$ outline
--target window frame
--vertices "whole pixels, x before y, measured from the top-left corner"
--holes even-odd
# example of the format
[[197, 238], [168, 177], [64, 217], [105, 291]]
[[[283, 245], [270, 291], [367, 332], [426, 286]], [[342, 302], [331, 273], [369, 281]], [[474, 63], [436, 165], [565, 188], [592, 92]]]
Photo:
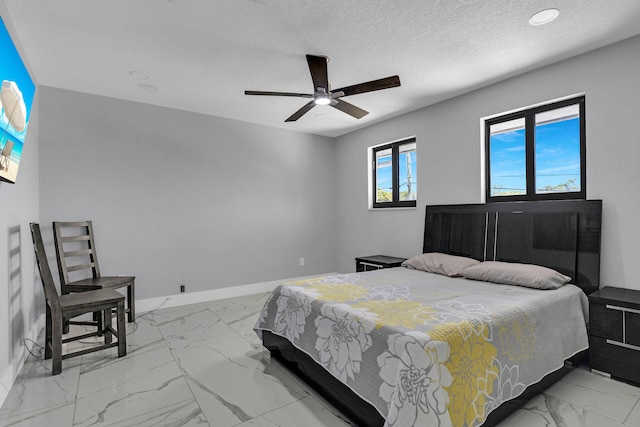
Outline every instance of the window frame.
[[[484, 120], [485, 160], [485, 198], [486, 202], [515, 201], [559, 200], [566, 199], [586, 199], [586, 141], [585, 94], [565, 99], [489, 118]], [[569, 106], [578, 104], [580, 121], [579, 125], [580, 133], [580, 191], [536, 194], [535, 171], [535, 133], [536, 129], [535, 118], [537, 114]], [[522, 195], [491, 196], [491, 158], [490, 154], [491, 142], [491, 126], [495, 124], [514, 120], [521, 118], [525, 118], [525, 142], [526, 164], [525, 170], [526, 188], [526, 193]]]
[[[396, 208], [415, 208], [417, 205], [417, 192], [415, 200], [400, 200], [399, 169], [399, 147], [407, 144], [416, 143], [416, 137], [410, 137], [373, 147], [370, 147], [371, 157], [372, 155], [371, 172], [372, 191], [371, 194], [372, 199], [371, 208], [375, 209]], [[377, 202], [377, 165], [376, 152], [391, 149], [392, 171], [392, 202]], [[417, 156], [416, 158], [416, 170], [417, 168]], [[416, 154], [417, 152], [417, 144], [416, 146]]]

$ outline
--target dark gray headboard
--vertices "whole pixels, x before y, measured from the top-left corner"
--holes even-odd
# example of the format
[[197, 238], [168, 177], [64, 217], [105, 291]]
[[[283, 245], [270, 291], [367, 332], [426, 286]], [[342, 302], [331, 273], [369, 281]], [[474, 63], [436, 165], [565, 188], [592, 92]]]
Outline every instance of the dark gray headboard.
[[543, 265], [561, 272], [573, 278], [572, 282], [588, 294], [598, 289], [599, 285], [602, 200], [560, 200], [556, 201], [517, 202], [499, 202], [482, 204], [434, 205], [426, 207], [423, 252], [439, 252], [466, 256], [481, 260], [511, 261]]

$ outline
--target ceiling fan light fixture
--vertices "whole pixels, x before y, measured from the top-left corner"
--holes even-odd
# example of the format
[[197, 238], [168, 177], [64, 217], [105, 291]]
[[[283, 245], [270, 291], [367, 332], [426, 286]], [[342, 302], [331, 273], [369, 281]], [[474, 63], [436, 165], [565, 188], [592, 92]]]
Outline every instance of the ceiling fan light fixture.
[[330, 90], [331, 86], [328, 80], [327, 69], [328, 58], [320, 56], [306, 55], [307, 62], [314, 87], [313, 94], [284, 92], [273, 92], [245, 90], [245, 95], [282, 96], [306, 98], [312, 99], [284, 121], [287, 122], [295, 122], [317, 105], [328, 105], [347, 114], [356, 119], [360, 119], [368, 114], [368, 112], [341, 99], [342, 97], [381, 90], [400, 86], [400, 81], [397, 75], [344, 87], [340, 89]]
[[314, 98], [315, 105], [326, 105], [330, 104], [331, 101], [329, 97], [325, 96], [321, 96]]
[[538, 26], [547, 24], [554, 20], [559, 16], [560, 12], [558, 9], [553, 8], [549, 8], [538, 12], [532, 16], [528, 21], [530, 25], [534, 26]]

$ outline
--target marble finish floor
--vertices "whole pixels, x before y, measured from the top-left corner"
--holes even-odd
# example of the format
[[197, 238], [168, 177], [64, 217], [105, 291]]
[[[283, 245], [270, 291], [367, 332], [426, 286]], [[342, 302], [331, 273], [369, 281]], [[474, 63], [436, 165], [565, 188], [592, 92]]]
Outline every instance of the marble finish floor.
[[[30, 355], [0, 411], [0, 426], [197, 426], [230, 427], [234, 426], [333, 427], [352, 426], [350, 422], [308, 386], [270, 357], [252, 330], [267, 293], [156, 310], [139, 316], [135, 324], [128, 325], [128, 355], [120, 359], [114, 348], [64, 360], [62, 374], [50, 376], [51, 362]], [[501, 427], [640, 427], [640, 388], [604, 378], [579, 367], [502, 422]], [[88, 340], [74, 345], [89, 346]], [[71, 333], [81, 333], [77, 326]]]

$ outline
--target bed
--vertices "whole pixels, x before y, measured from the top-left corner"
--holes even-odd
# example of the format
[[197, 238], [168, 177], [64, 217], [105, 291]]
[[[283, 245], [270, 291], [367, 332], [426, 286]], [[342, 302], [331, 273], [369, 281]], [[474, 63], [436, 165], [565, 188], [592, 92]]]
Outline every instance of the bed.
[[267, 301], [254, 328], [268, 350], [308, 382], [359, 426], [493, 426], [530, 398], [566, 374], [583, 357], [588, 347], [586, 324], [589, 315], [586, 295], [599, 287], [601, 200], [573, 200], [426, 206], [423, 254], [410, 259], [407, 266], [363, 273], [323, 276], [280, 284]]

